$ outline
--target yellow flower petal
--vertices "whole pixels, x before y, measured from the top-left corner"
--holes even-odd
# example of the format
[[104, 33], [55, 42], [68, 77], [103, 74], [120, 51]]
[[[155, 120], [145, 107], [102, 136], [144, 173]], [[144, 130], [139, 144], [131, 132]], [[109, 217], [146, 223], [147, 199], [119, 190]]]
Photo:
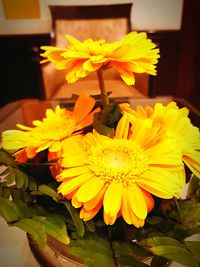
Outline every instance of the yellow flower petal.
[[62, 146], [61, 147], [61, 142], [59, 141], [56, 141], [52, 142], [52, 143], [49, 148], [49, 151], [52, 152], [56, 152], [61, 150]]
[[151, 167], [150, 170], [142, 174], [138, 180], [137, 179], [137, 184], [143, 188], [147, 191], [158, 197], [167, 199], [172, 198], [177, 191], [181, 191], [177, 184], [173, 174], [165, 169], [156, 167]]
[[93, 178], [79, 188], [76, 194], [77, 198], [79, 202], [86, 202], [90, 200], [96, 196], [100, 191], [104, 185], [106, 183], [102, 180], [97, 178]]
[[57, 175], [57, 180], [59, 181], [63, 181], [64, 179], [73, 177], [88, 173], [91, 171], [89, 170], [88, 166], [79, 166], [77, 167], [72, 168], [64, 169], [62, 172], [58, 177]]
[[[105, 213], [110, 216], [116, 216], [119, 210], [120, 210], [122, 198], [123, 191], [123, 187], [122, 183], [118, 182], [120, 183], [111, 183], [106, 192], [104, 198], [103, 204]], [[113, 197], [114, 195], [115, 197], [115, 198]]]
[[122, 215], [127, 224], [132, 224], [138, 228], [143, 226], [144, 224], [144, 220], [139, 219], [134, 213], [132, 209], [131, 210], [130, 201], [128, 196], [128, 192], [126, 188], [124, 188], [122, 203]]
[[86, 210], [90, 210], [95, 208], [100, 202], [102, 205], [103, 201], [104, 195], [107, 189], [107, 188], [106, 184], [104, 187], [102, 187], [98, 194], [93, 198], [90, 200], [86, 202], [84, 202], [84, 207]]
[[128, 115], [124, 115], [120, 120], [118, 123], [116, 130], [115, 137], [115, 138], [122, 139], [127, 139], [129, 131], [129, 122]]
[[134, 184], [132, 185], [127, 187], [127, 191], [131, 208], [134, 213], [138, 218], [142, 220], [146, 218], [147, 214], [147, 207], [143, 194], [141, 190], [138, 186], [139, 185]]
[[79, 154], [69, 154], [65, 153], [64, 158], [62, 161], [62, 167], [68, 168], [73, 167], [82, 166], [86, 164], [86, 154], [81, 151], [81, 153]]
[[70, 193], [76, 189], [84, 183], [88, 181], [89, 179], [93, 178], [93, 174], [89, 173], [85, 174], [84, 174], [77, 177], [73, 178], [72, 179], [63, 181], [61, 185], [58, 188], [58, 192], [64, 194], [62, 195], [66, 195]]

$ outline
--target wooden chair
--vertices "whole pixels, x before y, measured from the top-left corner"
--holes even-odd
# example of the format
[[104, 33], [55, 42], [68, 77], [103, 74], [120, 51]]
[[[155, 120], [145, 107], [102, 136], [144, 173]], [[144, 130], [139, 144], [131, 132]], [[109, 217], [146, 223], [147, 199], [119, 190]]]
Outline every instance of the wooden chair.
[[[52, 39], [52, 45], [59, 47], [66, 47], [67, 41], [64, 36], [70, 34], [78, 39], [82, 41], [88, 38], [97, 39], [104, 39], [108, 42], [116, 41], [122, 39], [131, 29], [130, 15], [132, 4], [114, 4], [110, 5], [80, 6], [49, 6], [52, 17], [52, 26], [53, 30]], [[65, 71], [57, 71], [51, 62], [41, 65], [44, 94], [46, 99], [70, 99], [72, 94], [78, 94], [84, 91], [91, 95], [99, 93], [98, 84], [96, 73], [91, 73], [85, 78], [78, 81], [74, 84], [68, 84], [65, 79]], [[148, 94], [148, 87], [149, 75], [145, 74], [137, 74], [135, 86], [128, 86], [124, 83], [119, 75], [114, 68], [104, 72], [106, 91], [112, 91], [111, 97], [118, 98], [123, 98], [130, 97], [139, 98]]]

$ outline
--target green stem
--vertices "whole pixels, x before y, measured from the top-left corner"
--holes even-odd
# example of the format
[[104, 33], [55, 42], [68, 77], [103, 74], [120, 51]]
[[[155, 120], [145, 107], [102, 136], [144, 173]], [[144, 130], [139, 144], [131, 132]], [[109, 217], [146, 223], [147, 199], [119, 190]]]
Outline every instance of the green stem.
[[177, 209], [179, 218], [179, 222], [182, 222], [181, 214], [178, 202], [176, 198], [174, 197], [175, 204]]
[[105, 89], [105, 86], [103, 76], [103, 70], [100, 68], [101, 69], [97, 70], [97, 75], [99, 83], [99, 87], [101, 92], [101, 96], [103, 107], [109, 106], [109, 101], [107, 93]]

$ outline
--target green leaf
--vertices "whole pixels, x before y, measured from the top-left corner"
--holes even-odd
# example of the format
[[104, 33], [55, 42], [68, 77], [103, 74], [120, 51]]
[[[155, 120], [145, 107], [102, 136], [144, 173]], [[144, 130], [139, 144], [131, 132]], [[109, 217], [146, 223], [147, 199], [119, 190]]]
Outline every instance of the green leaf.
[[109, 114], [106, 114], [106, 120], [107, 124], [106, 125], [113, 127], [115, 126], [115, 123], [119, 121], [122, 116], [121, 110], [118, 104], [113, 101], [110, 104], [109, 110], [104, 112], [106, 112]]
[[145, 267], [150, 266], [144, 263], [145, 262], [140, 262], [136, 260], [131, 257], [127, 256], [119, 256], [121, 257], [117, 258], [118, 264], [119, 267]]
[[33, 218], [35, 220], [41, 222], [42, 225], [44, 226], [45, 230], [48, 234], [64, 244], [69, 244], [70, 242], [70, 240], [68, 236], [66, 228], [65, 219], [63, 216], [55, 214], [50, 214], [46, 216], [37, 216]]
[[19, 212], [15, 203], [8, 199], [4, 198], [0, 198], [0, 214], [7, 222], [11, 222], [16, 221], [20, 218], [20, 216]]
[[183, 229], [181, 235], [182, 239], [184, 239], [191, 236], [195, 234], [199, 234], [200, 232], [200, 226], [196, 226], [198, 227], [194, 227]]
[[66, 207], [70, 214], [73, 220], [77, 230], [80, 236], [83, 237], [83, 236], [85, 232], [84, 224], [82, 220], [79, 215], [79, 211], [77, 209], [73, 208], [71, 204], [70, 203], [70, 202], [65, 201], [67, 202], [63, 202], [63, 203]]
[[23, 187], [24, 183], [24, 176], [25, 176], [23, 172], [21, 170], [17, 169], [13, 170], [15, 171], [15, 176], [16, 186], [19, 190], [20, 189]]
[[11, 193], [12, 199], [14, 202], [17, 201], [24, 199], [23, 198], [23, 196], [22, 191], [15, 188], [13, 189], [11, 189]]
[[68, 252], [79, 259], [79, 262], [84, 262], [85, 266], [90, 267], [103, 267], [101, 266], [110, 267], [132, 267], [130, 266], [139, 267], [145, 267], [149, 266], [142, 262], [147, 259], [136, 254], [134, 249], [132, 247], [133, 243], [126, 243], [118, 241], [112, 241], [108, 239], [108, 235], [103, 235], [97, 232], [93, 233], [85, 234], [83, 238], [76, 240], [71, 240], [69, 247]]
[[[134, 244], [121, 242], [117, 241], [113, 241], [112, 243], [112, 247], [116, 258], [117, 263], [118, 261], [119, 266], [126, 266], [143, 267], [147, 266], [146, 264], [141, 261], [147, 260], [146, 259], [148, 254], [150, 253], [146, 252], [146, 256], [141, 256], [138, 252], [140, 253], [139, 249], [136, 245], [135, 247]], [[141, 249], [142, 251], [142, 248]]]
[[0, 197], [3, 197], [4, 191], [4, 187], [7, 186], [7, 182], [4, 182], [0, 183]]
[[95, 225], [94, 221], [90, 220], [91, 221], [84, 222], [86, 226], [90, 232], [95, 232]]
[[200, 241], [186, 241], [184, 242], [187, 248], [194, 256], [199, 263], [200, 265]]
[[24, 191], [27, 189], [29, 181], [28, 182], [28, 177], [24, 172], [23, 175], [23, 179], [24, 179], [22, 188], [20, 188]]
[[0, 149], [0, 164], [5, 165], [16, 166], [16, 163], [14, 157], [5, 150], [4, 149]]
[[15, 203], [19, 212], [20, 216], [20, 218], [30, 218], [36, 215], [37, 215], [37, 214], [33, 208], [32, 207], [28, 207], [23, 201], [19, 200], [17, 201], [15, 201]]
[[3, 194], [1, 195], [5, 198], [9, 199], [11, 194], [11, 188], [5, 186], [3, 189]]
[[71, 240], [69, 247], [69, 253], [76, 257], [80, 258], [80, 262], [84, 262], [84, 264], [88, 267], [101, 267], [105, 266], [114, 267], [116, 266], [110, 245], [106, 237], [102, 237], [98, 236], [95, 232], [95, 234], [84, 236], [84, 238], [77, 240]]
[[9, 185], [13, 183], [14, 183], [15, 179], [15, 172], [12, 167], [8, 167], [7, 169], [9, 172], [9, 173], [6, 177], [7, 184]]
[[176, 246], [179, 247], [179, 246], [183, 248], [185, 247], [184, 244], [183, 244], [177, 240], [170, 237], [152, 237], [154, 238], [149, 238], [144, 240], [140, 242], [141, 245], [145, 247], [149, 247], [149, 248], [153, 246], [166, 245]]
[[93, 118], [94, 118], [93, 126], [94, 128], [99, 134], [109, 136], [114, 136], [114, 128], [111, 128], [106, 126], [102, 123], [101, 122], [100, 115], [99, 113], [95, 113]]
[[37, 184], [35, 180], [32, 176], [29, 176], [28, 181], [29, 182], [28, 186], [31, 191], [37, 191]]
[[169, 260], [165, 258], [159, 256], [155, 256], [155, 258], [154, 256], [151, 262], [151, 265], [149, 266], [154, 267], [159, 267], [157, 266], [161, 267], [170, 266], [168, 265], [169, 261]]
[[38, 189], [39, 191], [40, 192], [53, 198], [54, 201], [59, 202], [60, 198], [60, 195], [50, 187], [46, 185], [40, 185]]
[[156, 216], [150, 216], [152, 217], [147, 217], [146, 222], [153, 225], [159, 224], [164, 220], [160, 217]]
[[140, 244], [145, 247], [155, 255], [164, 257], [170, 260], [175, 261], [179, 263], [189, 267], [194, 266], [192, 267], [197, 267], [199, 266], [197, 262], [193, 256], [187, 249], [185, 245], [177, 240], [169, 237], [153, 237], [155, 238], [151, 238], [141, 241]]
[[40, 222], [33, 219], [25, 218], [26, 219], [22, 219], [13, 225], [25, 231], [30, 234], [33, 238], [38, 244], [40, 246], [44, 246], [46, 243], [47, 239], [45, 231], [45, 229], [44, 225]]
[[198, 225], [200, 221], [200, 203], [194, 202], [191, 200], [187, 200], [185, 201], [181, 201], [179, 205], [180, 209], [180, 211], [182, 222], [186, 225]]
[[186, 198], [190, 198], [192, 195], [196, 193], [196, 191], [198, 188], [200, 181], [198, 178], [193, 175], [190, 180], [187, 194]]

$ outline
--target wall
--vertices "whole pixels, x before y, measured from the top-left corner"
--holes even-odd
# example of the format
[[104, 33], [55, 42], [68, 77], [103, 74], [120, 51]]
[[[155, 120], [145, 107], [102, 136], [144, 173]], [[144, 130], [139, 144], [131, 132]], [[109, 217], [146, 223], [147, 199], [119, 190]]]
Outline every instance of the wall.
[[[36, 14], [34, 19], [33, 13], [31, 10], [27, 10], [28, 8], [27, 4], [26, 4], [26, 8], [22, 6], [23, 1], [25, 1], [25, 3], [29, 3], [28, 2], [27, 0], [12, 0], [8, 1], [4, 0], [0, 0], [0, 35], [9, 35], [38, 34], [49, 33], [51, 30], [51, 20], [49, 8], [48, 8], [46, 0], [39, 0], [39, 18]], [[19, 18], [14, 19], [7, 19], [6, 16], [7, 13], [12, 13], [11, 15]], [[19, 10], [18, 15], [17, 12], [14, 14], [14, 8]], [[28, 18], [28, 15], [29, 14], [29, 15], [32, 18]], [[7, 7], [6, 13], [4, 9], [6, 8]], [[25, 12], [28, 13], [28, 14], [22, 14]], [[29, 4], [29, 9], [31, 9], [31, 7]], [[14, 3], [12, 8], [12, 2]], [[20, 18], [20, 16], [22, 17], [24, 18]]]
[[183, 4], [183, 0], [133, 0], [133, 5], [131, 17], [132, 23], [132, 28], [138, 30], [142, 31], [149, 30], [147, 31], [166, 30], [179, 30], [181, 27], [182, 14]]
[[[181, 25], [182, 16], [183, 0], [126, 0], [84, 0], [39, 0], [40, 10], [40, 18], [22, 19], [6, 19], [5, 16], [3, 1], [6, 0], [0, 0], [0, 35], [23, 34], [34, 34], [47, 33], [51, 31], [51, 20], [50, 13], [48, 8], [48, 4], [57, 5], [64, 5], [62, 4], [71, 5], [87, 5], [91, 4], [95, 5], [106, 4], [129, 3], [133, 3], [131, 18], [132, 26], [133, 30], [153, 31], [160, 30], [176, 30], [180, 29]], [[19, 2], [23, 0], [14, 0]]]

